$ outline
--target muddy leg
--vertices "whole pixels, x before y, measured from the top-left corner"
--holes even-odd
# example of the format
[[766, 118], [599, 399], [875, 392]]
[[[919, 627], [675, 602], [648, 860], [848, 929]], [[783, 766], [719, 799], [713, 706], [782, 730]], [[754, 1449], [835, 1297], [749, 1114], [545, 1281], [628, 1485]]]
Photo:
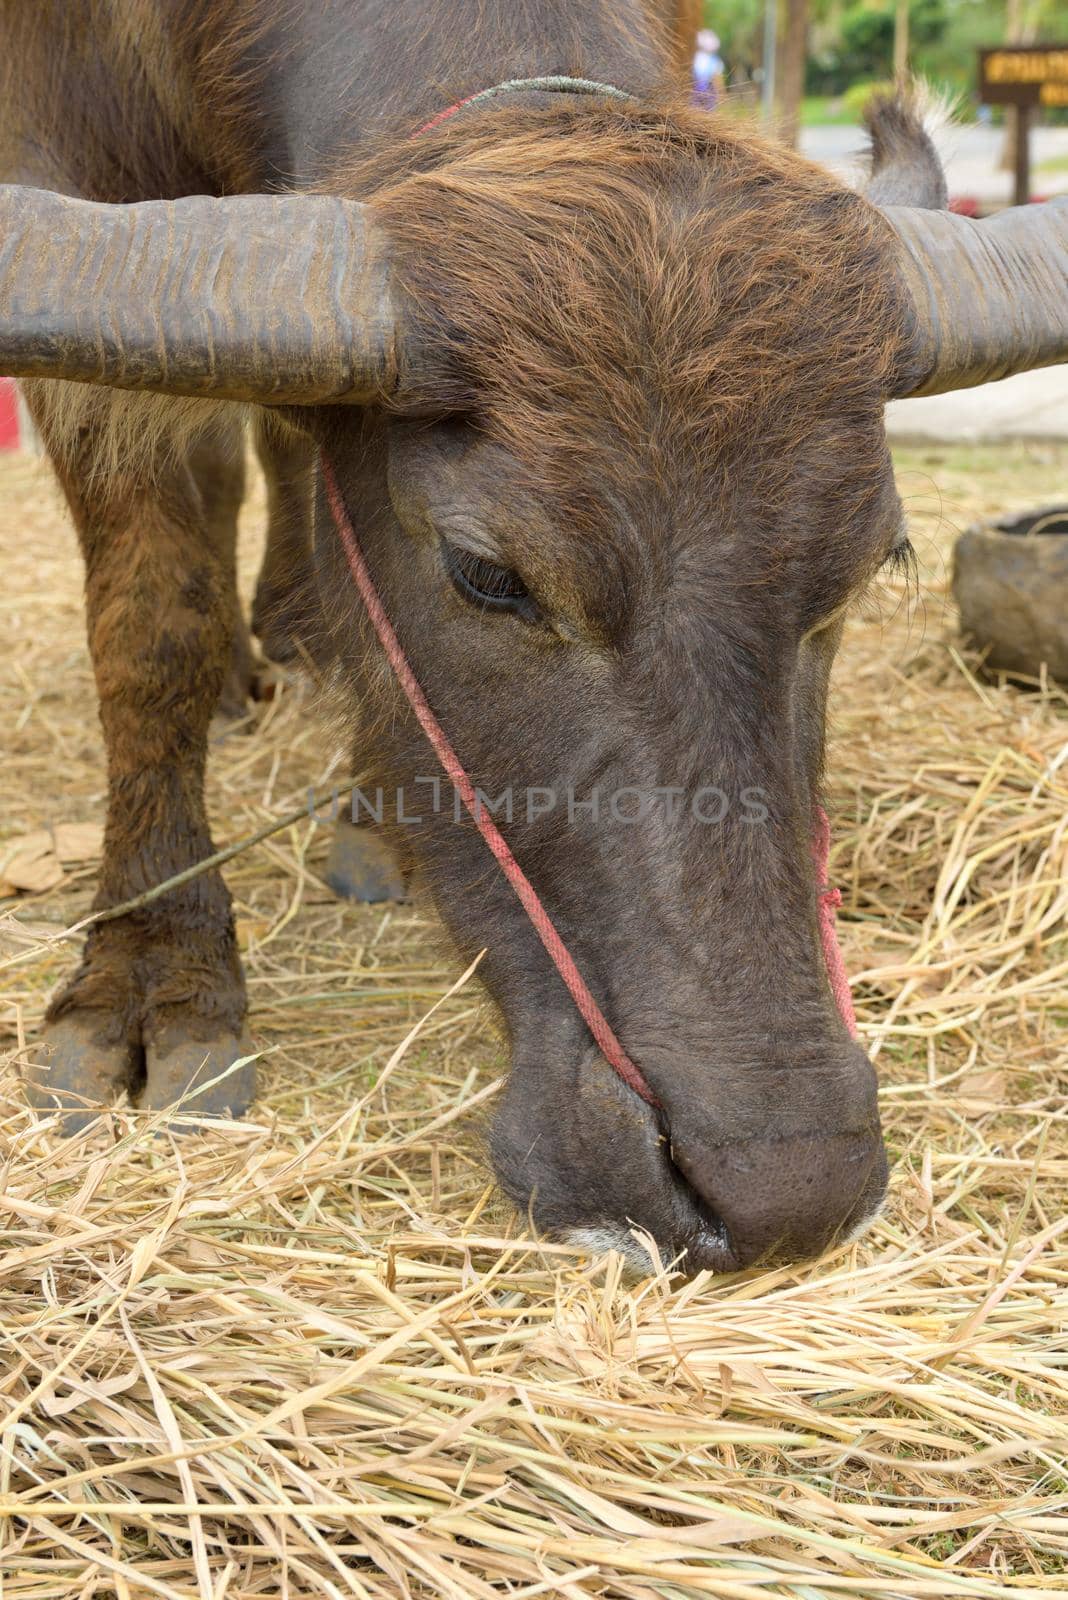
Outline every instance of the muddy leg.
[[247, 716], [249, 699], [255, 695], [255, 661], [248, 625], [240, 607], [236, 581], [237, 522], [245, 491], [244, 431], [239, 423], [220, 426], [201, 436], [190, 449], [188, 460], [204, 509], [205, 527], [226, 576], [227, 589], [233, 612], [232, 644], [229, 667], [216, 709], [217, 715], [227, 720], [238, 720]]
[[[230, 663], [234, 625], [231, 570], [218, 547], [191, 467], [157, 463], [150, 483], [145, 475], [98, 477], [89, 471], [93, 444], [91, 407], [77, 447], [63, 456], [49, 435], [48, 407], [40, 407], [39, 422], [73, 514], [85, 558], [88, 629], [109, 767], [107, 820], [97, 908], [119, 903], [198, 861], [213, 850], [202, 796], [208, 727]], [[51, 1003], [39, 1063], [28, 1071], [31, 1098], [42, 1108], [64, 1110], [69, 1130], [83, 1124], [122, 1089], [140, 1093], [140, 1105], [157, 1109], [223, 1073], [248, 1051], [243, 1034], [245, 995], [228, 892], [219, 873], [205, 874], [133, 915], [91, 928], [79, 970]], [[254, 1069], [246, 1064], [186, 1104], [195, 1114], [238, 1115], [255, 1095]]]

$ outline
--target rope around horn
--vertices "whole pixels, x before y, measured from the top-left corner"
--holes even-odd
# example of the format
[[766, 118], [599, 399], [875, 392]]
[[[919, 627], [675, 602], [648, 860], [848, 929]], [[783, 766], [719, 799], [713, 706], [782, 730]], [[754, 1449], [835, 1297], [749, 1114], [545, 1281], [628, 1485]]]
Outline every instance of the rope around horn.
[[466, 97], [443, 109], [412, 133], [410, 137], [415, 138], [436, 128], [464, 108], [490, 100], [509, 93], [528, 93], [543, 92], [593, 95], [631, 102], [635, 97], [613, 85], [592, 80], [561, 75], [547, 75], [538, 77], [507, 80]]

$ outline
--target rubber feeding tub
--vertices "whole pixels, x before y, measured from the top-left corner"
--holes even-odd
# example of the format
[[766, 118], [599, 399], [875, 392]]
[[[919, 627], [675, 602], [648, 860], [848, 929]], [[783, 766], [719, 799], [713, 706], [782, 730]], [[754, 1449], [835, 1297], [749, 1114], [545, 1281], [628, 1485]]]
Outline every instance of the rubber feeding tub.
[[962, 630], [985, 654], [986, 667], [1038, 679], [1044, 666], [1051, 676], [1068, 684], [1068, 506], [1056, 506], [988, 519], [969, 528], [958, 540], [955, 551], [952, 587], [960, 612]]

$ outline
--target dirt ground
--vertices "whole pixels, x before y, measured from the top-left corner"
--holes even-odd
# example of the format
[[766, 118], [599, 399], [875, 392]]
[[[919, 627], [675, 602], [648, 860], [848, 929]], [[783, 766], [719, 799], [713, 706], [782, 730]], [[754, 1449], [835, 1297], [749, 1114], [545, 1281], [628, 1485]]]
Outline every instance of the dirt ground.
[[[984, 680], [956, 632], [946, 569], [955, 533], [979, 516], [1068, 496], [1068, 445], [899, 450], [897, 466], [919, 560], [919, 584], [891, 578], [856, 611], [836, 670], [829, 783], [844, 948], [864, 1039], [876, 1058], [893, 1176], [888, 1209], [866, 1239], [800, 1269], [717, 1279], [622, 1281], [619, 1262], [538, 1243], [496, 1199], [480, 1149], [480, 1122], [505, 1064], [488, 1009], [442, 945], [425, 904], [361, 909], [335, 901], [321, 880], [327, 832], [304, 819], [230, 865], [263, 1091], [249, 1121], [177, 1140], [123, 1109], [77, 1140], [63, 1142], [26, 1112], [18, 1081], [49, 993], [75, 960], [75, 941], [56, 937], [87, 911], [96, 871], [94, 829], [74, 830], [54, 888], [0, 900], [0, 1549], [3, 1600], [105, 1596], [614, 1597], [965, 1597], [1068, 1593], [1068, 694]], [[0, 872], [33, 832], [101, 820], [104, 766], [84, 637], [75, 539], [42, 463], [0, 456]], [[218, 843], [250, 833], [344, 771], [296, 676], [213, 751], [209, 794]], [[247, 591], [256, 571], [263, 497], [246, 507], [242, 566]]]

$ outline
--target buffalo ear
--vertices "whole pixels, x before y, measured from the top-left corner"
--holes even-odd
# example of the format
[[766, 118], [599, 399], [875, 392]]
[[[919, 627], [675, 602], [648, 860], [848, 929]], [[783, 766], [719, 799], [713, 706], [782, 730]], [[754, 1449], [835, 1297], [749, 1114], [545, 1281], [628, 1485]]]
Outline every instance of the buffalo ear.
[[939, 393], [976, 385], [1068, 359], [1068, 197], [1011, 209], [984, 221], [910, 207], [884, 206], [881, 211], [895, 233], [900, 271], [912, 311], [913, 333], [892, 392], [897, 397]]
[[400, 385], [405, 351], [390, 285], [387, 241], [361, 203], [319, 195], [197, 197], [123, 205], [100, 204], [22, 186], [0, 186], [0, 371], [19, 377], [70, 379], [120, 388], [270, 404], [361, 403], [392, 396]]
[[948, 204], [948, 191], [943, 167], [930, 133], [925, 125], [923, 98], [918, 91], [903, 94], [875, 94], [864, 109], [864, 120], [871, 142], [871, 173], [863, 188], [865, 196], [880, 208], [895, 205], [944, 211]]

